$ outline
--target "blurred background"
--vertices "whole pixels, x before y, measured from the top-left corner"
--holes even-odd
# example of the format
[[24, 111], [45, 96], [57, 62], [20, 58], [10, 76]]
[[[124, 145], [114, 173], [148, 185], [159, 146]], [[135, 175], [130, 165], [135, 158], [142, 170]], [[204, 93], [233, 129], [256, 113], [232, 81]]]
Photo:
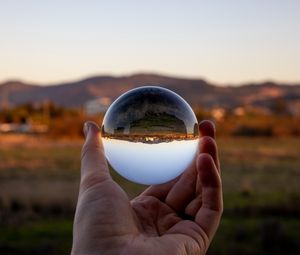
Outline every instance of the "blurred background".
[[[254, 1], [191, 1], [139, 1], [135, 0], [119, 1], [29, 1], [2, 0], [0, 4], [0, 228], [0, 254], [68, 254], [71, 248], [72, 236], [72, 225], [78, 190], [80, 158], [80, 152], [83, 141], [82, 126], [85, 120], [95, 120], [100, 126], [106, 110], [116, 97], [134, 87], [145, 85], [159, 85], [171, 89], [186, 99], [193, 108], [199, 121], [209, 118], [216, 123], [222, 170], [225, 210], [221, 225], [207, 254], [300, 254], [300, 111], [300, 2], [295, 0]], [[128, 182], [112, 171], [113, 178], [127, 191], [129, 197], [134, 197], [146, 187]]]

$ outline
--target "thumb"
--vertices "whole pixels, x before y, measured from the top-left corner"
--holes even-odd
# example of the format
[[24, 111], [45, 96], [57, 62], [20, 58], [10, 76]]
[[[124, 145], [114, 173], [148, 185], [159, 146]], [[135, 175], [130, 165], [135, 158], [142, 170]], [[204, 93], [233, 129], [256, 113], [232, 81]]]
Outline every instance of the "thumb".
[[85, 179], [95, 179], [91, 182], [98, 181], [103, 181], [107, 179], [112, 178], [110, 176], [108, 167], [104, 152], [103, 143], [102, 145], [101, 135], [99, 131], [99, 128], [96, 123], [88, 121], [84, 125], [84, 132], [86, 139], [82, 149], [81, 156], [81, 183]]

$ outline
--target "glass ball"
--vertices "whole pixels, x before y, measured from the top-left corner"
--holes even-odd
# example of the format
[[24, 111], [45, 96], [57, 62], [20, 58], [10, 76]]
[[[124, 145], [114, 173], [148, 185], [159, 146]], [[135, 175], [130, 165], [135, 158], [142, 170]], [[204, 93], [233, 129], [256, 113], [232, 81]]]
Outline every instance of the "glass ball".
[[148, 185], [160, 184], [171, 180], [183, 173], [192, 162], [197, 152], [199, 137], [198, 123], [195, 115], [192, 109], [184, 99], [175, 93], [165, 88], [152, 86], [146, 86], [133, 89], [125, 93], [114, 101], [107, 111], [104, 117], [101, 132], [106, 158], [115, 171], [125, 178], [133, 182]]

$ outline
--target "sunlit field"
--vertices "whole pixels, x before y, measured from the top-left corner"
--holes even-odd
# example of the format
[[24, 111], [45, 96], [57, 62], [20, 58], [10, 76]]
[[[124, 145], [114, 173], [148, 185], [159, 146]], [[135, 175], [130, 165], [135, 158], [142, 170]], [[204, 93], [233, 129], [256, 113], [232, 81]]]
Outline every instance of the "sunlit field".
[[[298, 254], [300, 250], [299, 238], [300, 232], [300, 138], [231, 138], [219, 138], [220, 154], [224, 191], [225, 210], [220, 229], [209, 250], [209, 254]], [[80, 152], [83, 140], [50, 140], [40, 136], [2, 135], [0, 141], [0, 254], [68, 254], [71, 248], [72, 232], [72, 221], [76, 203], [79, 181]], [[134, 197], [146, 187], [126, 181], [112, 171], [113, 178], [127, 191], [129, 197]]]

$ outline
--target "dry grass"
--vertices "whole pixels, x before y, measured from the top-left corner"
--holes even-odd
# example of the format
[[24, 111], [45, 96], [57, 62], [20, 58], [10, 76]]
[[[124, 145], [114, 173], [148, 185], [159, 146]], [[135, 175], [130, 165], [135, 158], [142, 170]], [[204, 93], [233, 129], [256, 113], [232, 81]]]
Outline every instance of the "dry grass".
[[[298, 254], [300, 250], [298, 243], [300, 226], [299, 216], [300, 210], [300, 139], [287, 138], [283, 139], [267, 138], [219, 138], [218, 142], [220, 149], [220, 154], [224, 192], [225, 211], [220, 228], [208, 254], [263, 254]], [[65, 254], [70, 251], [72, 235], [72, 222], [77, 197], [79, 180], [80, 153], [83, 140], [50, 140], [44, 137], [17, 135], [19, 136], [0, 136], [0, 254]], [[128, 182], [113, 172], [113, 178], [133, 197], [145, 187]]]
[[[41, 136], [9, 135], [0, 137], [1, 144], [0, 153], [0, 199], [4, 205], [9, 206], [10, 202], [16, 200], [28, 207], [38, 203], [44, 205], [56, 203], [75, 205], [77, 196], [79, 178], [80, 152], [83, 140], [51, 140]], [[283, 200], [288, 196], [300, 195], [299, 185], [300, 181], [300, 140], [291, 138], [280, 139], [270, 138], [219, 138], [219, 144], [222, 167], [225, 199], [228, 198], [228, 206], [237, 201], [231, 199], [232, 196], [236, 197], [245, 193], [258, 197], [266, 197], [270, 200]], [[113, 177], [124, 187], [131, 197], [140, 192], [145, 187], [128, 182], [113, 172]]]

